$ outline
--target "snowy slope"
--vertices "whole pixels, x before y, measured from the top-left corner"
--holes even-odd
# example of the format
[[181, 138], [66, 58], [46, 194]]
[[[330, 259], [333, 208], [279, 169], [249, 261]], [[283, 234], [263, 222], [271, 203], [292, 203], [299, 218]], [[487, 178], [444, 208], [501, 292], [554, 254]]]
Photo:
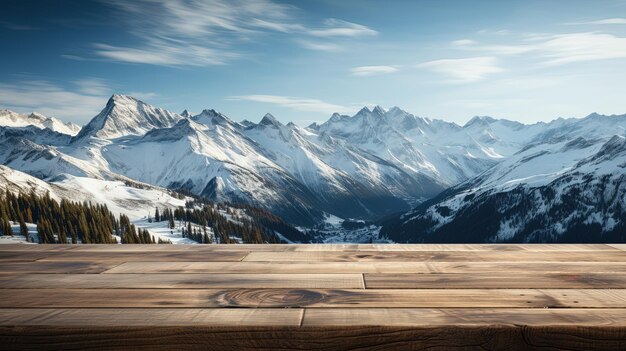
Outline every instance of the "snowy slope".
[[[342, 213], [342, 217], [349, 216], [362, 216], [358, 212], [365, 213], [372, 217], [383, 215], [391, 209], [397, 210], [418, 199], [431, 197], [443, 189], [437, 181], [421, 174], [400, 167], [364, 150], [354, 147], [344, 140], [320, 133], [314, 130], [300, 128], [294, 124], [283, 125], [270, 115], [266, 115], [259, 124], [253, 124], [245, 129], [245, 134], [251, 139], [260, 144], [268, 157], [316, 194], [321, 194], [320, 201], [330, 204], [337, 203], [337, 207], [357, 209], [352, 214]], [[341, 214], [338, 208], [326, 212]]]
[[46, 128], [52, 131], [68, 135], [74, 136], [80, 131], [81, 127], [72, 123], [65, 123], [53, 117], [48, 117], [38, 113], [34, 112], [30, 114], [21, 114], [5, 109], [0, 110], [0, 126], [8, 127], [21, 128], [29, 126], [33, 126], [39, 129], [44, 129]]
[[447, 191], [397, 219], [389, 221], [381, 233], [396, 241], [456, 242], [513, 241], [517, 242], [590, 241], [626, 241], [626, 143], [625, 138], [626, 116], [604, 116], [592, 115], [584, 119], [570, 121], [564, 125], [544, 131], [537, 135], [531, 143], [493, 168]]
[[84, 177], [77, 177], [69, 175], [60, 175], [48, 182], [31, 176], [25, 173], [0, 165], [0, 188], [15, 192], [29, 192], [33, 190], [40, 196], [48, 193], [56, 200], [66, 199], [79, 202], [88, 201], [105, 205], [116, 215], [121, 213], [128, 215], [131, 220], [137, 220], [145, 217], [154, 212], [155, 207], [173, 207], [184, 206], [185, 201], [171, 196], [169, 190], [138, 183], [132, 184], [119, 181], [108, 181]]

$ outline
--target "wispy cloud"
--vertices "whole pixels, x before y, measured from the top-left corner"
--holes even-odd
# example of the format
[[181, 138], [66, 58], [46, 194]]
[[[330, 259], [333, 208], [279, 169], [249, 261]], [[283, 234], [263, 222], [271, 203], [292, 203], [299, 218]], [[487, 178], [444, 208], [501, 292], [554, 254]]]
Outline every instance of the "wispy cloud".
[[471, 40], [464, 39], [451, 42], [453, 47], [464, 50], [475, 51], [491, 55], [507, 55], [532, 54], [546, 65], [557, 65], [575, 62], [600, 60], [620, 58], [626, 58], [626, 38], [620, 37], [610, 34], [594, 32], [584, 32], [586, 33], [546, 34], [528, 36], [516, 44], [484, 44]]
[[626, 18], [606, 18], [608, 19], [603, 19], [590, 21], [576, 22], [570, 22], [564, 24], [568, 25], [599, 25], [620, 24], [626, 24]]
[[[102, 42], [93, 44], [97, 56], [120, 62], [170, 66], [204, 66], [225, 64], [244, 55], [237, 45], [254, 38], [258, 39], [261, 35], [273, 33], [289, 34], [296, 38], [295, 42], [308, 49], [323, 51], [339, 51], [340, 46], [332, 42], [333, 38], [375, 35], [376, 31], [366, 26], [337, 19], [326, 19], [319, 28], [313, 28], [297, 22], [294, 14], [298, 11], [294, 6], [276, 3], [270, 0], [142, 0], [130, 1], [115, 0], [102, 2], [113, 7], [129, 26], [128, 33], [140, 39], [141, 45], [118, 45]], [[317, 38], [314, 42], [309, 38]]]
[[109, 43], [94, 43], [95, 53], [99, 56], [121, 62], [176, 66], [182, 65], [201, 66], [223, 64], [229, 60], [241, 56], [232, 47], [232, 42], [243, 39], [267, 29], [286, 31], [291, 24], [285, 22], [289, 17], [291, 7], [266, 0], [247, 1], [239, 0], [232, 1], [218, 0], [201, 1], [197, 0], [186, 1], [180, 0], [139, 0], [130, 2], [117, 0], [105, 2], [115, 8], [122, 17], [126, 19], [129, 26], [129, 33], [141, 39], [143, 44], [135, 47], [113, 45]]
[[365, 66], [355, 67], [351, 69], [352, 75], [361, 76], [369, 76], [376, 75], [393, 73], [398, 71], [398, 68], [391, 66], [378, 65], [380, 66]]
[[327, 19], [324, 23], [327, 28], [309, 30], [307, 34], [320, 37], [349, 37], [366, 36], [377, 35], [378, 32], [366, 26], [350, 22], [337, 19]]
[[557, 35], [546, 41], [539, 44], [539, 49], [548, 59], [545, 63], [551, 65], [575, 62], [600, 60], [620, 58], [626, 58], [626, 38], [617, 37], [613, 35], [597, 33], [577, 33], [571, 34]]
[[4, 83], [0, 84], [0, 106], [24, 113], [36, 111], [46, 115], [77, 123], [83, 123], [96, 114], [104, 106], [107, 96], [97, 89], [97, 91], [92, 90], [84, 82], [76, 82], [73, 89], [67, 89], [46, 81], [26, 81], [17, 83]]
[[286, 23], [272, 22], [256, 18], [252, 20], [252, 24], [256, 27], [275, 31], [279, 32], [288, 33], [306, 31], [306, 27], [301, 24], [297, 23]]
[[329, 114], [335, 112], [344, 113], [353, 112], [355, 108], [330, 103], [315, 99], [288, 96], [268, 95], [243, 95], [241, 96], [233, 96], [226, 98], [229, 100], [241, 100], [258, 102], [272, 104], [298, 111], [313, 112], [327, 113]]
[[487, 52], [493, 54], [508, 55], [515, 54], [519, 54], [535, 50], [536, 49], [534, 46], [526, 44], [527, 45], [506, 45], [496, 44], [498, 45], [490, 44], [491, 45], [482, 44], [474, 40], [468, 39], [461, 39], [450, 42], [452, 46], [459, 49]]
[[301, 46], [306, 49], [318, 51], [333, 52], [339, 52], [345, 50], [345, 48], [338, 44], [330, 42], [323, 42], [307, 40], [297, 40], [297, 43]]
[[497, 59], [493, 57], [472, 57], [474, 58], [448, 59], [437, 60], [421, 63], [418, 67], [430, 70], [442, 74], [448, 78], [447, 82], [458, 83], [467, 83], [479, 81], [484, 79], [489, 75], [505, 71], [497, 63]]
[[79, 92], [83, 94], [98, 96], [105, 96], [111, 93], [111, 88], [106, 84], [104, 80], [95, 78], [83, 78], [85, 79], [80, 79], [73, 82]]
[[138, 48], [113, 46], [105, 44], [95, 44], [96, 52], [100, 56], [114, 60], [130, 63], [139, 63], [156, 65], [171, 66], [183, 65], [196, 66], [216, 65], [225, 64], [227, 60], [239, 57], [239, 54], [231, 52], [188, 43], [176, 46], [171, 44], [171, 41], [153, 38], [148, 41], [148, 46]]

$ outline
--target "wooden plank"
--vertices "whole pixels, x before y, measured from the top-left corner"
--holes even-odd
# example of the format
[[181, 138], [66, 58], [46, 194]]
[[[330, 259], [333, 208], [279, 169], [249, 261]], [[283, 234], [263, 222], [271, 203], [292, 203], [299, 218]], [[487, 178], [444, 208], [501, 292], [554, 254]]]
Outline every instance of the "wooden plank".
[[314, 273], [429, 273], [430, 269], [426, 263], [420, 262], [297, 262], [263, 262], [243, 261], [241, 262], [127, 262], [104, 272], [109, 273], [269, 273], [301, 274]]
[[607, 246], [613, 247], [613, 248], [621, 250], [626, 251], [626, 244], [608, 244]]
[[9, 349], [22, 350], [38, 349], [89, 350], [95, 349], [120, 350], [169, 350], [173, 349], [208, 350], [319, 350], [323, 351], [382, 350], [508, 350], [512, 351], [549, 350], [587, 351], [594, 350], [623, 350], [626, 334], [623, 328], [572, 325], [558, 326], [494, 325], [432, 327], [428, 326], [326, 326], [322, 327], [314, 326], [295, 327], [291, 326], [244, 326], [219, 327], [198, 325], [182, 326], [137, 326], [133, 327], [117, 326], [98, 327], [86, 324], [78, 326], [55, 325], [14, 327], [0, 327], [0, 343]]
[[303, 311], [299, 309], [170, 309], [166, 308], [150, 309], [100, 309], [96, 308], [82, 309], [71, 309], [0, 309], [0, 325], [7, 326], [43, 326], [47, 325], [68, 326], [133, 326], [191, 326], [195, 325], [212, 326], [300, 326]]
[[550, 289], [447, 289], [387, 290], [351, 289], [97, 289], [57, 289], [1, 289], [0, 308], [13, 308], [17, 306], [24, 308], [220, 308], [297, 308], [302, 307], [315, 308], [458, 308], [626, 308], [626, 290], [620, 289], [604, 290], [596, 289], [574, 290]]
[[505, 272], [513, 274], [548, 273], [569, 273], [573, 274], [580, 273], [626, 273], [626, 263], [622, 262], [522, 262], [427, 262], [425, 263], [429, 268], [431, 273], [454, 273], [458, 274], [477, 273], [501, 273]]
[[626, 262], [626, 252], [618, 250], [612, 251], [556, 251], [547, 253], [531, 251], [488, 251], [474, 252], [452, 251], [386, 251], [366, 251], [344, 252], [325, 251], [303, 252], [290, 251], [286, 252], [250, 252], [243, 261], [292, 262], [343, 262], [366, 261], [406, 261], [429, 262], [433, 261], [444, 262], [509, 262], [513, 261], [520, 262], [558, 262], [562, 261], [585, 262]]
[[81, 252], [85, 251], [92, 252], [150, 252], [154, 251], [165, 252], [187, 252], [192, 251], [196, 252], [215, 251], [228, 252], [233, 251], [237, 252], [242, 251], [246, 252], [251, 250], [258, 251], [288, 251], [295, 250], [295, 246], [300, 246], [296, 244], [214, 244], [190, 245], [186, 244], [182, 245], [173, 245], [135, 244], [82, 244], [78, 245], [69, 245], [68, 250], [75, 252]]
[[626, 305], [626, 291], [622, 289], [578, 289], [574, 290], [568, 289], [540, 289], [539, 291], [559, 302], [561, 304], [573, 307], [586, 307], [599, 306], [608, 301], [610, 301], [606, 307], [616, 307]]
[[[541, 326], [600, 326], [626, 328], [626, 309], [522, 309], [464, 308], [460, 309], [376, 308], [361, 309], [357, 308], [344, 308], [342, 309], [306, 309], [303, 320], [302, 326], [377, 326], [381, 325], [390, 326], [459, 326], [514, 325]], [[626, 334], [626, 329], [621, 332]]]
[[112, 264], [92, 262], [64, 261], [51, 262], [29, 261], [22, 261], [18, 262], [8, 261], [2, 261], [0, 264], [0, 273], [9, 273], [18, 274], [31, 273], [35, 274], [44, 273], [101, 273], [116, 266], [118, 264]]
[[504, 273], [498, 273], [452, 274], [385, 274], [371, 273], [364, 274], [365, 286], [369, 289], [427, 289], [432, 288], [465, 289], [522, 288], [533, 289], [537, 288], [588, 289], [626, 288], [626, 274], [598, 273], [581, 273], [577, 274], [565, 273], [551, 273], [515, 274], [510, 272]]
[[0, 244], [0, 251], [10, 251], [14, 252], [19, 251], [29, 251], [31, 252], [44, 251], [48, 252], [53, 251], [63, 251], [71, 249], [74, 246], [79, 246], [77, 245], [68, 245], [46, 244], [28, 244], [20, 243], [18, 244], [12, 243], [8, 244]]
[[22, 253], [26, 256], [33, 255], [40, 255], [34, 259], [47, 262], [56, 261], [87, 261], [107, 263], [141, 261], [198, 261], [202, 262], [219, 261], [240, 261], [247, 255], [247, 251], [237, 251], [233, 252], [223, 251], [208, 251], [204, 252], [195, 250], [181, 251], [158, 251], [136, 252], [102, 251], [82, 251], [68, 250], [59, 252], [40, 252], [34, 253], [28, 252]]
[[126, 309], [104, 308], [41, 309], [37, 308], [26, 309], [9, 308], [0, 310], [0, 326], [39, 326], [52, 325], [81, 326], [86, 325], [103, 327], [122, 324], [126, 326], [190, 326], [194, 325], [215, 326], [262, 326], [266, 325], [289, 326], [333, 326], [425, 326], [448, 325], [476, 326], [481, 325], [518, 325], [539, 326], [562, 325], [626, 327], [626, 309], [601, 309], [572, 308], [550, 309], [522, 308], [509, 309], [505, 308], [463, 308], [451, 309], [415, 308], [315, 308], [303, 310], [296, 308], [271, 309], [267, 308], [236, 308], [232, 309], [214, 308], [203, 309], [193, 308], [130, 308]]
[[[63, 250], [82, 251], [135, 251], [139, 252], [152, 251], [187, 251], [191, 248], [195, 251], [323, 251], [442, 251], [537, 251], [541, 252], [562, 251], [616, 251], [615, 247], [603, 244], [225, 244], [191, 245], [145, 245], [139, 244], [127, 245], [105, 244], [83, 244], [79, 245], [64, 245]], [[46, 245], [50, 247], [58, 247], [62, 245]]]
[[541, 252], [564, 251], [572, 252], [585, 251], [614, 251], [615, 248], [606, 244], [546, 244], [539, 243], [535, 244], [510, 244], [527, 251]]
[[293, 250], [283, 250], [286, 251], [468, 251], [472, 252], [477, 251], [533, 251], [540, 252], [563, 251], [615, 251], [615, 248], [605, 244], [299, 244], [295, 244]]
[[[533, 251], [540, 252], [563, 251], [614, 251], [616, 248], [603, 244], [357, 244], [356, 251], [468, 251], [472, 252], [477, 251]], [[302, 245], [294, 251], [341, 251], [336, 249], [330, 250], [325, 250], [323, 244], [319, 244], [312, 248], [308, 245]], [[342, 251], [350, 251], [348, 248]]]
[[[0, 261], [33, 261], [47, 256], [49, 252], [39, 251], [0, 251]], [[0, 250], [2, 249], [0, 246]]]
[[626, 273], [626, 263], [578, 262], [525, 262], [521, 263], [513, 262], [399, 262], [395, 261], [343, 262], [259, 262], [252, 261], [232, 262], [144, 262], [139, 261], [123, 263], [103, 273], [265, 273], [269, 272], [298, 274], [305, 273], [454, 273], [458, 274], [475, 273], [501, 273], [506, 272], [510, 274], [553, 273], [567, 273], [571, 274], [586, 273]]
[[359, 289], [363, 288], [362, 275], [358, 274], [206, 274], [91, 274], [87, 275], [75, 274], [23, 274], [19, 275], [3, 274], [0, 278], [0, 288], [5, 289], [34, 289], [57, 288], [93, 289], [122, 288], [173, 289], [243, 288], [330, 288]]

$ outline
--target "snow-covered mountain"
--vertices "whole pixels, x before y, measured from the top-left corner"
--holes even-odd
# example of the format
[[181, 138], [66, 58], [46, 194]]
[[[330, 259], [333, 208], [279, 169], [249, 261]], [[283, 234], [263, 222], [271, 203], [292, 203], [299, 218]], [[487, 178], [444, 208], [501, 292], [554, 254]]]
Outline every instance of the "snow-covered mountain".
[[41, 129], [47, 129], [51, 131], [72, 136], [76, 135], [80, 131], [81, 127], [72, 123], [65, 123], [53, 117], [48, 117], [38, 113], [34, 112], [30, 114], [20, 114], [3, 108], [0, 112], [0, 126], [4, 127], [23, 128], [31, 126]]
[[76, 140], [83, 140], [89, 137], [94, 137], [104, 139], [113, 139], [126, 136], [133, 136], [142, 135], [153, 129], [171, 127], [183, 117], [175, 113], [159, 108], [157, 108], [129, 96], [116, 94], [111, 97], [103, 110], [86, 125], [81, 130], [76, 137]]
[[[380, 107], [362, 109], [353, 116], [333, 114], [328, 121], [303, 128], [292, 123], [284, 124], [268, 113], [257, 123], [246, 120], [239, 123], [210, 108], [194, 115], [186, 111], [179, 114], [155, 107], [128, 96], [112, 95], [105, 108], [74, 136], [60, 131], [58, 124], [49, 127], [32, 119], [12, 117], [5, 120], [17, 121], [0, 126], [0, 163], [46, 181], [68, 177], [104, 181], [138, 182], [191, 193], [218, 202], [244, 203], [267, 209], [295, 224], [312, 228], [331, 216], [372, 221], [396, 213], [410, 211], [406, 215], [388, 223], [382, 232], [391, 239], [399, 241], [447, 241], [436, 234], [457, 218], [463, 218], [465, 206], [479, 205], [477, 200], [522, 188], [534, 191], [568, 175], [594, 177], [604, 174], [619, 177], [621, 168], [580, 168], [578, 163], [601, 152], [613, 136], [624, 137], [626, 117], [593, 115], [583, 119], [558, 119], [551, 122], [528, 125], [489, 117], [475, 117], [463, 126], [445, 121], [416, 116], [397, 107], [386, 110]], [[496, 231], [477, 240], [522, 240], [520, 234], [504, 230], [512, 223], [499, 225]], [[533, 232], [529, 240], [541, 240], [554, 234]], [[548, 205], [525, 201], [528, 206], [546, 207]], [[440, 208], [449, 215], [440, 215]]]
[[530, 242], [625, 241], [626, 235], [626, 116], [605, 116], [593, 114], [584, 119], [557, 120], [544, 126], [524, 147], [492, 168], [422, 204], [414, 210], [388, 221], [382, 231], [383, 235], [400, 242]]

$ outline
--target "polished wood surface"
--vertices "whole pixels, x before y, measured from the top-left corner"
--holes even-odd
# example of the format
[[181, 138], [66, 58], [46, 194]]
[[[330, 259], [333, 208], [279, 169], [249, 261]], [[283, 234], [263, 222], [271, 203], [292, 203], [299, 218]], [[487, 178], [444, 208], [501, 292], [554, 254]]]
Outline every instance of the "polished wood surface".
[[626, 348], [626, 246], [619, 244], [528, 245], [444, 244], [220, 245], [12, 245], [0, 245], [0, 349], [145, 349], [274, 350], [278, 349], [323, 350], [417, 350], [421, 349], [532, 350], [622, 350]]

